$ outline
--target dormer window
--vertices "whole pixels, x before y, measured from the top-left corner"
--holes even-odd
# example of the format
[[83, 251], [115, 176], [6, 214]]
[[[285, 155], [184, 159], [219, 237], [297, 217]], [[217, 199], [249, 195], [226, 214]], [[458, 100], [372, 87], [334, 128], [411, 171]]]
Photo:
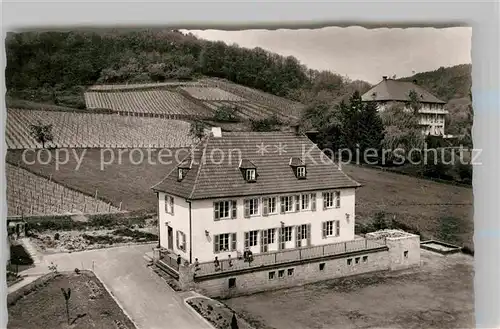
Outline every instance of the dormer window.
[[179, 182], [183, 180], [189, 170], [191, 169], [192, 165], [192, 160], [189, 158], [187, 158], [180, 163], [177, 168], [177, 179]]
[[254, 169], [246, 169], [246, 180], [250, 182], [257, 180], [256, 179], [256, 170]]
[[297, 157], [292, 157], [289, 164], [292, 168], [297, 179], [305, 179], [307, 174], [306, 167], [305, 163], [299, 158]]
[[300, 166], [298, 167], [297, 168], [297, 178], [305, 178], [306, 176], [306, 170], [305, 166]]
[[239, 168], [242, 173], [244, 179], [248, 182], [256, 182], [257, 174], [257, 169], [255, 165], [250, 161], [245, 159], [240, 160]]

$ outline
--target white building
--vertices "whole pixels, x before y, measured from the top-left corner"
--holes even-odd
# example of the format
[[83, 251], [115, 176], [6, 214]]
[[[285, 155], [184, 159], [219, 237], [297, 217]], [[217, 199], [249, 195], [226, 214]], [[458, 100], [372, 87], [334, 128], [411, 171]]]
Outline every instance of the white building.
[[167, 249], [192, 263], [197, 259], [201, 262], [213, 261], [217, 257], [221, 260], [231, 257], [235, 258], [247, 248], [256, 254], [280, 250], [354, 240], [355, 189], [361, 185], [346, 175], [318, 148], [304, 135], [279, 132], [260, 133], [244, 132], [225, 133], [216, 130], [208, 136], [160, 182], [152, 188], [158, 195], [159, 229], [160, 246]]
[[409, 95], [412, 90], [416, 92], [421, 106], [419, 111], [420, 119], [420, 124], [422, 127], [422, 132], [426, 135], [442, 136], [445, 135], [445, 117], [448, 111], [444, 109], [445, 102], [439, 99], [417, 84], [416, 81], [412, 82], [401, 81], [390, 79], [384, 76], [381, 82], [362, 95], [362, 100], [366, 102], [377, 102], [378, 110], [382, 111], [395, 104], [402, 104], [406, 110], [411, 110], [409, 105], [410, 99]]

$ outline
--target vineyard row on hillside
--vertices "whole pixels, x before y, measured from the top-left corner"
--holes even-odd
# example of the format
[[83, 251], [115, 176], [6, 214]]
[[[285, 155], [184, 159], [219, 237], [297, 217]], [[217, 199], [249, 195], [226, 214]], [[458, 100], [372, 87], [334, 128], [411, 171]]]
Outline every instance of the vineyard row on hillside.
[[36, 111], [29, 110], [7, 109], [6, 143], [9, 149], [41, 148], [42, 144], [35, 140], [30, 133], [30, 124], [52, 124], [53, 141], [47, 143], [44, 147], [91, 148], [151, 148], [174, 148], [190, 146], [193, 142], [193, 138], [189, 134], [190, 124], [183, 121], [141, 117], [124, 116], [118, 115]]
[[119, 208], [103, 201], [73, 190], [67, 188], [49, 179], [37, 175], [19, 167], [6, 163], [7, 179], [7, 196], [8, 216], [35, 215], [78, 214], [112, 213], [120, 211]]
[[86, 107], [90, 109], [110, 109], [114, 111], [137, 113], [168, 114], [176, 114], [180, 115], [204, 118], [208, 118], [212, 116], [212, 112], [203, 107], [191, 102], [180, 94], [176, 92], [163, 89], [155, 90], [130, 91], [116, 92], [86, 92], [85, 97]]

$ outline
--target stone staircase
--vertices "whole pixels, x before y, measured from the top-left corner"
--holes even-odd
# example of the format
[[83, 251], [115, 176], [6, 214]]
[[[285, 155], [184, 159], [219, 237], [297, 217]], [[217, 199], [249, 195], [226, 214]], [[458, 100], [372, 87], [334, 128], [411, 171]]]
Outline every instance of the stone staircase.
[[35, 247], [28, 238], [23, 238], [19, 240], [20, 242], [33, 260], [34, 264], [36, 265], [40, 264], [42, 260], [42, 256], [38, 253]]

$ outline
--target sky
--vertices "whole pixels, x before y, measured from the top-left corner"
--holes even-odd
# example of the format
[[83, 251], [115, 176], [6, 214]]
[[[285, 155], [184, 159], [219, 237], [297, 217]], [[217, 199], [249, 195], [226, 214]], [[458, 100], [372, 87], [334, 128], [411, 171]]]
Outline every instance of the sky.
[[446, 67], [460, 64], [471, 63], [471, 44], [472, 28], [468, 27], [440, 28], [390, 28], [368, 29], [360, 27], [328, 27], [323, 29], [275, 30], [252, 30], [232, 31], [210, 30], [191, 30], [190, 32], [201, 38], [214, 41], [219, 40], [229, 44], [235, 43], [242, 47], [251, 48], [259, 47], [286, 56], [291, 55], [310, 68], [321, 70], [328, 70], [348, 77], [353, 80], [363, 80], [373, 84], [377, 83], [385, 76], [409, 77], [415, 73], [435, 70], [442, 66]]

